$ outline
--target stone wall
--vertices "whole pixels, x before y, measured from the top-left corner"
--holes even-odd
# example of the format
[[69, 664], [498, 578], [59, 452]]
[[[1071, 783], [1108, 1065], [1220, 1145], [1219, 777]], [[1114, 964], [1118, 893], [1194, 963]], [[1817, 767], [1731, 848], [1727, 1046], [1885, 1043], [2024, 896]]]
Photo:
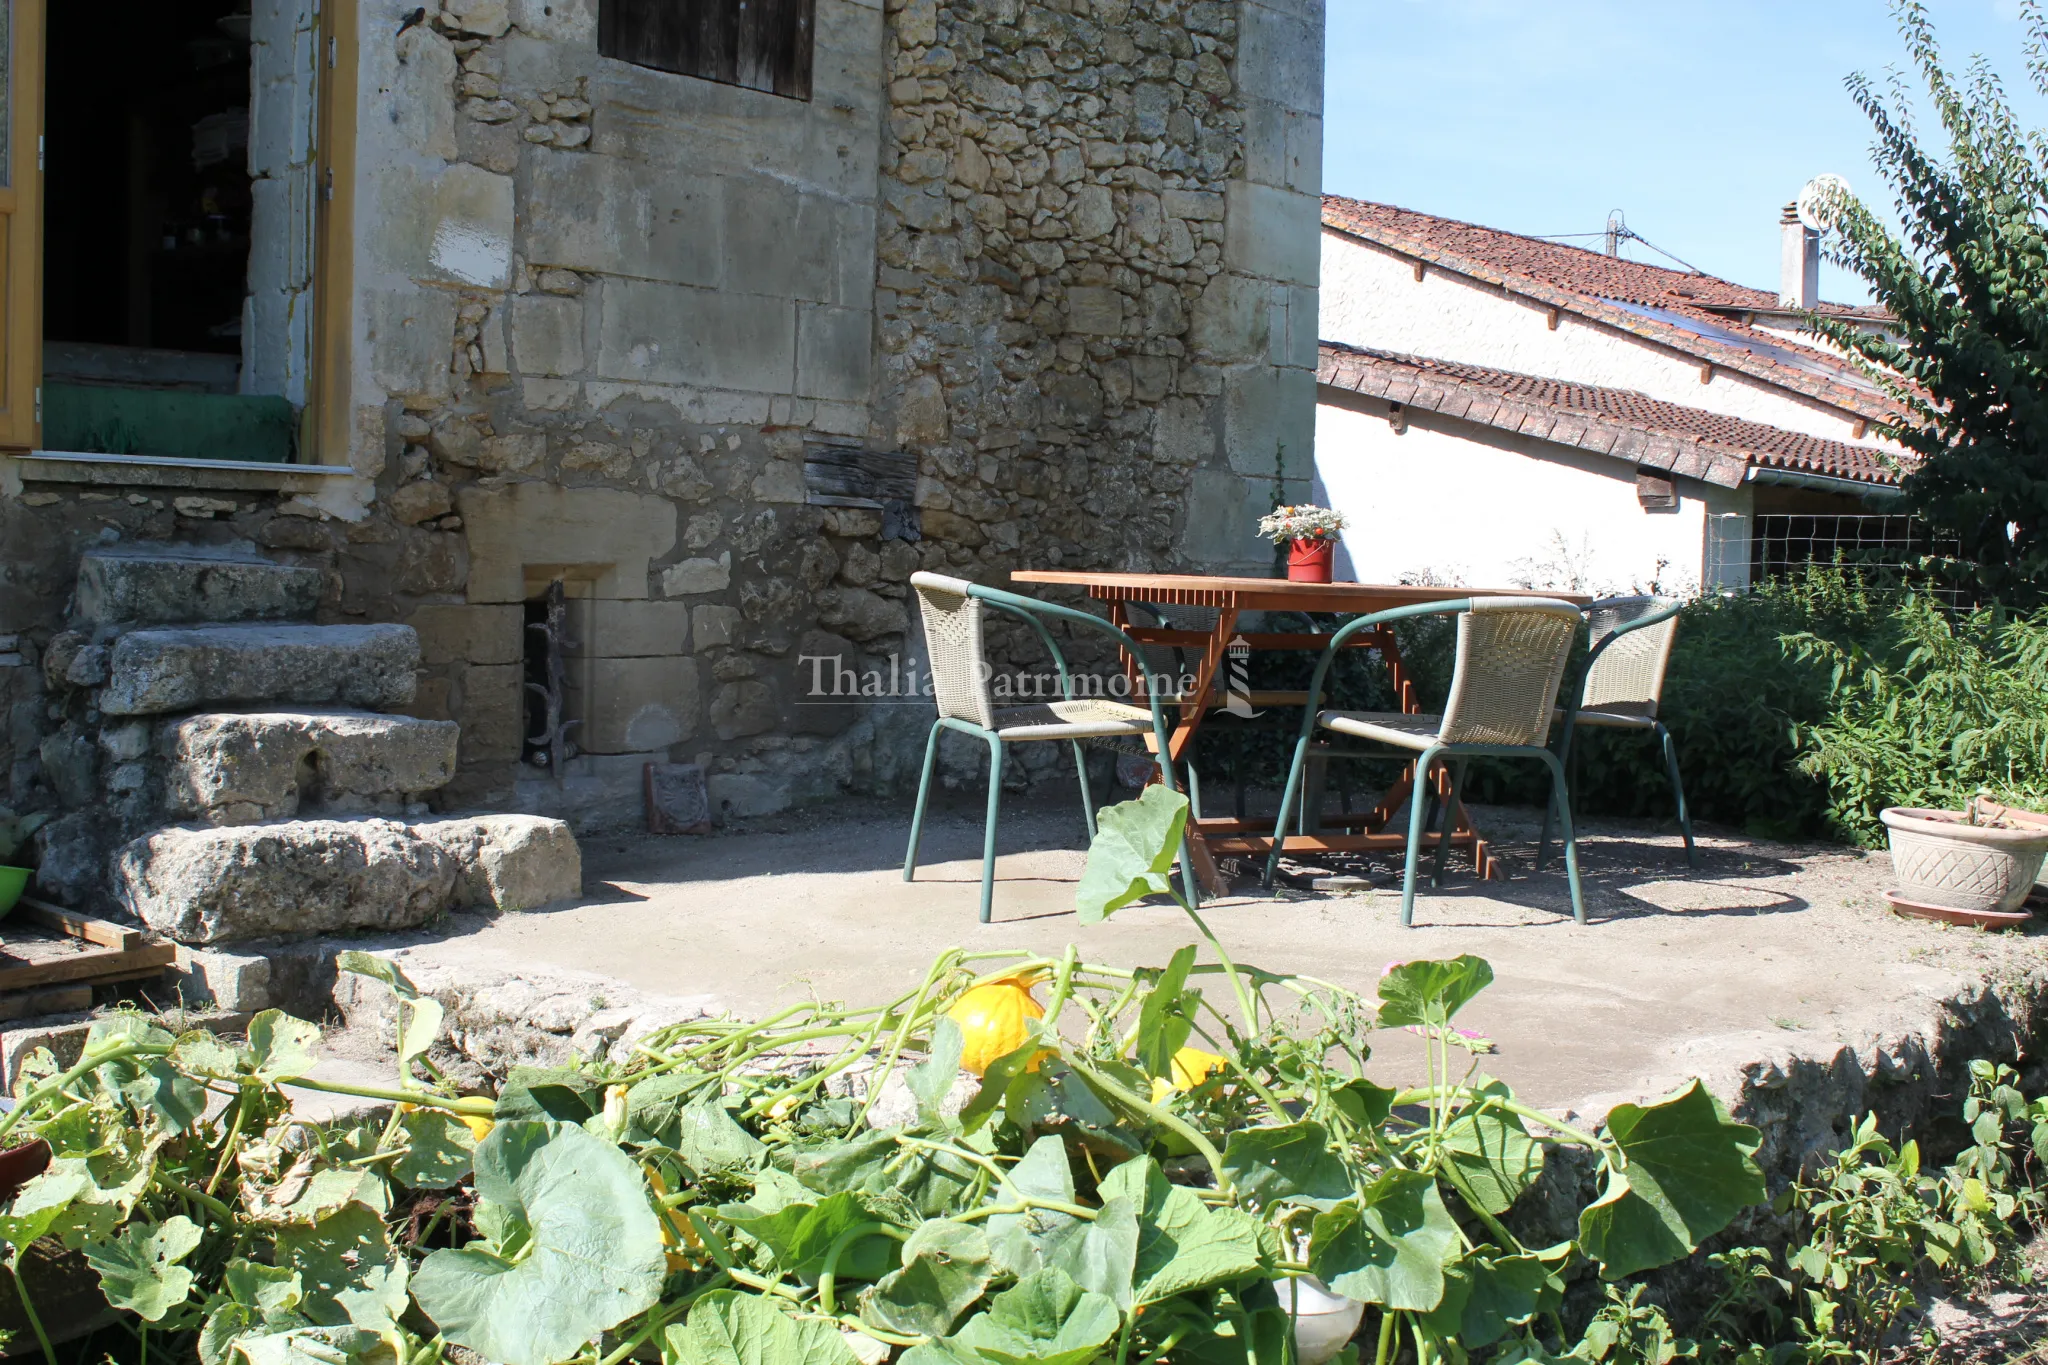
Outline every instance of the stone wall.
[[[1305, 475], [1313, 430], [1323, 0], [888, 0], [817, 0], [814, 97], [804, 102], [636, 67], [597, 55], [596, 0], [446, 0], [409, 28], [416, 0], [362, 0], [349, 477], [303, 518], [240, 505], [209, 532], [307, 558], [331, 570], [323, 619], [407, 622], [423, 641], [418, 714], [462, 724], [461, 770], [444, 803], [568, 815], [590, 825], [637, 823], [646, 760], [702, 761], [716, 810], [739, 815], [914, 781], [928, 710], [807, 699], [819, 655], [861, 672], [919, 654], [907, 578], [924, 567], [995, 583], [1023, 565], [1238, 568], [1265, 562], [1251, 528], [1272, 500], [1278, 452]], [[560, 577], [572, 606], [571, 709], [580, 756], [557, 778], [523, 762], [526, 604]], [[916, 517], [812, 503], [804, 457], [821, 442], [917, 456]], [[33, 572], [51, 581], [15, 614], [31, 637], [57, 631], [78, 547], [103, 533], [88, 508], [41, 516], [64, 547]], [[159, 511], [125, 516], [113, 535], [177, 539], [192, 525]], [[980, 746], [964, 746], [948, 760], [970, 777]], [[1053, 746], [1018, 746], [1031, 764], [1054, 762]]]

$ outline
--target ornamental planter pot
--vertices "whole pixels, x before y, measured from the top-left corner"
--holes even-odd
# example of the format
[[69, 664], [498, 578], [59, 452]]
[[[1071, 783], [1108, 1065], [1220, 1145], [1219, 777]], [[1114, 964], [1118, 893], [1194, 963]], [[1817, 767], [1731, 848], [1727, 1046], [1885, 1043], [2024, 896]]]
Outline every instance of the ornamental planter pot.
[[1365, 1309], [1362, 1302], [1332, 1294], [1321, 1280], [1310, 1274], [1274, 1280], [1274, 1287], [1282, 1309], [1293, 1314], [1296, 1358], [1300, 1365], [1321, 1365], [1337, 1356], [1357, 1332]]
[[1336, 543], [1335, 537], [1310, 539], [1296, 539], [1289, 542], [1288, 579], [1295, 582], [1331, 583]]
[[1959, 812], [1889, 807], [1879, 814], [1888, 832], [1899, 895], [1917, 902], [1971, 912], [2016, 912], [2032, 890], [2048, 848], [2048, 829], [1973, 825]]
[[32, 869], [4, 865], [0, 865], [0, 918], [4, 918], [16, 905], [33, 876]]

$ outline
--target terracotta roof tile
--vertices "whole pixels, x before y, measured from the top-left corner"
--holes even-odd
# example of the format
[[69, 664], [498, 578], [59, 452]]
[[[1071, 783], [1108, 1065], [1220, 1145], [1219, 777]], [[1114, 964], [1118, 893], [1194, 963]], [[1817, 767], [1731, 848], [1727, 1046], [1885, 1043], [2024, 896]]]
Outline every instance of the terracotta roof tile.
[[1319, 382], [1436, 411], [1451, 412], [1450, 393], [1469, 395], [1464, 414], [1468, 420], [1506, 430], [1548, 435], [1547, 439], [1687, 473], [1726, 486], [1739, 485], [1751, 464], [1879, 485], [1897, 484], [1898, 475], [1881, 450], [1808, 435], [1660, 400], [1635, 391], [1592, 386], [1476, 366], [1325, 342], [1321, 346]]
[[[1672, 269], [1383, 204], [1325, 195], [1322, 221], [1330, 229], [1370, 241], [1410, 258], [1490, 283], [1872, 419], [1893, 417], [1898, 411], [1849, 361], [1817, 345], [1795, 343], [1749, 324], [1744, 313], [1786, 314], [1775, 294], [1707, 275]], [[1881, 310], [1823, 303], [1818, 310], [1846, 317], [1882, 317]]]

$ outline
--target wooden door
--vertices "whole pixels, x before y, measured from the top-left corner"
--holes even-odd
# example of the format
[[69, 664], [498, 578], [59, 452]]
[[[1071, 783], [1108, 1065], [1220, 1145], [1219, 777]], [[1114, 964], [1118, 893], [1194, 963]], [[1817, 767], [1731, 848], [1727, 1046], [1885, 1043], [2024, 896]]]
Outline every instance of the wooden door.
[[44, 29], [44, 0], [0, 0], [0, 80], [5, 80], [0, 99], [0, 205], [0, 305], [4, 305], [4, 331], [0, 331], [0, 448], [31, 449], [39, 443], [42, 321], [42, 255], [41, 250]]

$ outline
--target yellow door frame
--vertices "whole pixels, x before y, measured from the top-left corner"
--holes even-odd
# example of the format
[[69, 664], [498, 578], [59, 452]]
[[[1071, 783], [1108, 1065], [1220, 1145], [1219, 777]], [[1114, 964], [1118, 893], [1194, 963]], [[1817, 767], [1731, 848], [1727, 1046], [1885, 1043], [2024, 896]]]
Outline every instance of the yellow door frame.
[[6, 185], [0, 188], [0, 307], [4, 307], [4, 352], [0, 352], [0, 448], [26, 450], [39, 444], [42, 353], [42, 147], [44, 67], [44, 0], [12, 0], [6, 59], [8, 66], [8, 136]]
[[311, 364], [306, 417], [301, 427], [300, 462], [336, 465], [350, 464], [353, 428], [350, 399], [353, 328], [353, 268], [359, 33], [359, 0], [316, 0], [321, 15], [316, 146], [316, 195], [314, 317], [310, 338]]

